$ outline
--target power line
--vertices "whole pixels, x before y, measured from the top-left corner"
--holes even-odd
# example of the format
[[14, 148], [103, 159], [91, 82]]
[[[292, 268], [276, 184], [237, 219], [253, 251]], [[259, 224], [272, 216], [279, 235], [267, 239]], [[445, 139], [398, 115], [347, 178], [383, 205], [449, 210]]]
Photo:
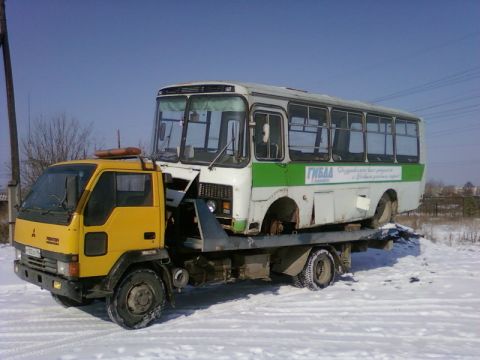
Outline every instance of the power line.
[[470, 160], [463, 160], [461, 161], [457, 160], [447, 161], [433, 162], [429, 162], [426, 164], [431, 165], [447, 165], [452, 164], [463, 165], [461, 164], [467, 165], [471, 165], [472, 162], [480, 162], [480, 159], [474, 159]]
[[453, 43], [459, 43], [464, 40], [478, 36], [480, 33], [480, 31], [468, 33], [463, 35], [430, 47], [426, 47], [420, 50], [411, 51], [410, 53], [406, 53], [402, 56], [397, 56], [388, 57], [383, 60], [366, 66], [360, 67], [354, 70], [338, 74], [339, 75], [328, 76], [324, 79], [332, 79], [339, 78], [345, 76], [350, 76], [353, 74], [362, 74], [366, 72], [366, 70], [378, 69], [379, 66], [387, 64], [390, 64], [402, 61], [405, 59], [409, 59], [434, 50], [445, 47]]
[[473, 99], [480, 98], [480, 95], [474, 95], [476, 96], [471, 96], [463, 98], [461, 98], [449, 101], [445, 101], [439, 102], [429, 106], [418, 108], [409, 111], [413, 112], [417, 112], [443, 106], [461, 102], [464, 102]]
[[448, 121], [454, 122], [461, 118], [464, 118], [468, 116], [468, 119], [471, 119], [471, 114], [479, 113], [477, 109], [472, 109], [474, 110], [470, 110], [460, 111], [452, 114], [448, 114], [442, 115], [442, 114], [432, 117], [422, 117], [427, 120], [429, 124], [436, 124]]
[[382, 102], [388, 100], [400, 97], [407, 96], [421, 92], [432, 90], [442, 87], [452, 85], [463, 82], [472, 80], [480, 77], [480, 65], [472, 68], [461, 71], [426, 83], [392, 93], [369, 101], [369, 102], [374, 103]]
[[438, 111], [431, 113], [423, 114], [420, 116], [425, 117], [426, 117], [438, 115], [442, 114], [443, 115], [452, 115], [449, 113], [462, 112], [463, 112], [470, 109], [474, 109], [480, 107], [480, 102], [479, 104], [475, 104], [467, 106], [454, 108], [447, 109], [442, 111]]
[[427, 138], [433, 138], [446, 135], [450, 135], [464, 132], [468, 132], [474, 130], [480, 129], [480, 125], [476, 125], [478, 126], [474, 126], [468, 127], [468, 126], [460, 128], [454, 128], [446, 129], [435, 132], [428, 134], [427, 133]]

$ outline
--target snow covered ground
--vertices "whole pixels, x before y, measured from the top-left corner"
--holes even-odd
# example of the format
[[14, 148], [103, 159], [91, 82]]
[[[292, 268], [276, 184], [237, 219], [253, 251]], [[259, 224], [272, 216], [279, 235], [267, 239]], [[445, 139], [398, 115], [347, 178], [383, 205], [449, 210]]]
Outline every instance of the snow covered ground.
[[294, 288], [282, 277], [271, 282], [255, 281], [221, 284], [188, 290], [177, 297], [177, 308], [166, 310], [162, 320], [143, 330], [131, 331], [124, 330], [110, 322], [100, 301], [81, 309], [65, 309], [56, 304], [47, 292], [17, 279], [12, 270], [13, 250], [10, 246], [0, 247], [0, 359], [122, 359], [332, 359], [480, 359], [480, 247], [473, 245], [451, 247], [422, 239], [398, 242], [392, 251], [370, 250], [366, 253], [354, 254], [352, 273], [339, 279], [330, 287], [319, 292]]

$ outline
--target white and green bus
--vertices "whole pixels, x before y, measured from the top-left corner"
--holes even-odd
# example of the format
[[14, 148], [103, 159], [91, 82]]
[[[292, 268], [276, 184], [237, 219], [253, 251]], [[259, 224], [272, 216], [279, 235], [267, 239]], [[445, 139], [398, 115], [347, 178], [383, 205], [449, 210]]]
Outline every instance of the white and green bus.
[[409, 113], [355, 101], [347, 101], [288, 88], [232, 82], [192, 82], [165, 87], [158, 91], [153, 141], [153, 156], [164, 172], [172, 174], [172, 188], [191, 197], [202, 197], [225, 230], [235, 234], [277, 234], [334, 224], [358, 223], [375, 227], [390, 221], [395, 214], [417, 208], [424, 191], [425, 175], [425, 161], [424, 127], [421, 119]]

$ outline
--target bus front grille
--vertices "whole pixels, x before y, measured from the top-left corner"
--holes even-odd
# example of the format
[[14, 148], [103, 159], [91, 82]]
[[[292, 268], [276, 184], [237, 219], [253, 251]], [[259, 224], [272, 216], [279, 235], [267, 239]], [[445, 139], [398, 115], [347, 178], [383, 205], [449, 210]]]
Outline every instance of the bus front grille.
[[233, 195], [233, 191], [231, 186], [217, 184], [207, 183], [199, 183], [199, 196], [205, 198], [228, 199], [232, 199]]

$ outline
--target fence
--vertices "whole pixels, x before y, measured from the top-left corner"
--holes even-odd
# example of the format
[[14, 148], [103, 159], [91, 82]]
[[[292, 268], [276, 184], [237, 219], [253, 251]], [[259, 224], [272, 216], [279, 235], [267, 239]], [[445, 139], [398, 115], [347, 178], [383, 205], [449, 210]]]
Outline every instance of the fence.
[[440, 196], [436, 197], [424, 197], [418, 209], [407, 213], [407, 215], [426, 215], [438, 217], [473, 217], [480, 216], [480, 196]]

